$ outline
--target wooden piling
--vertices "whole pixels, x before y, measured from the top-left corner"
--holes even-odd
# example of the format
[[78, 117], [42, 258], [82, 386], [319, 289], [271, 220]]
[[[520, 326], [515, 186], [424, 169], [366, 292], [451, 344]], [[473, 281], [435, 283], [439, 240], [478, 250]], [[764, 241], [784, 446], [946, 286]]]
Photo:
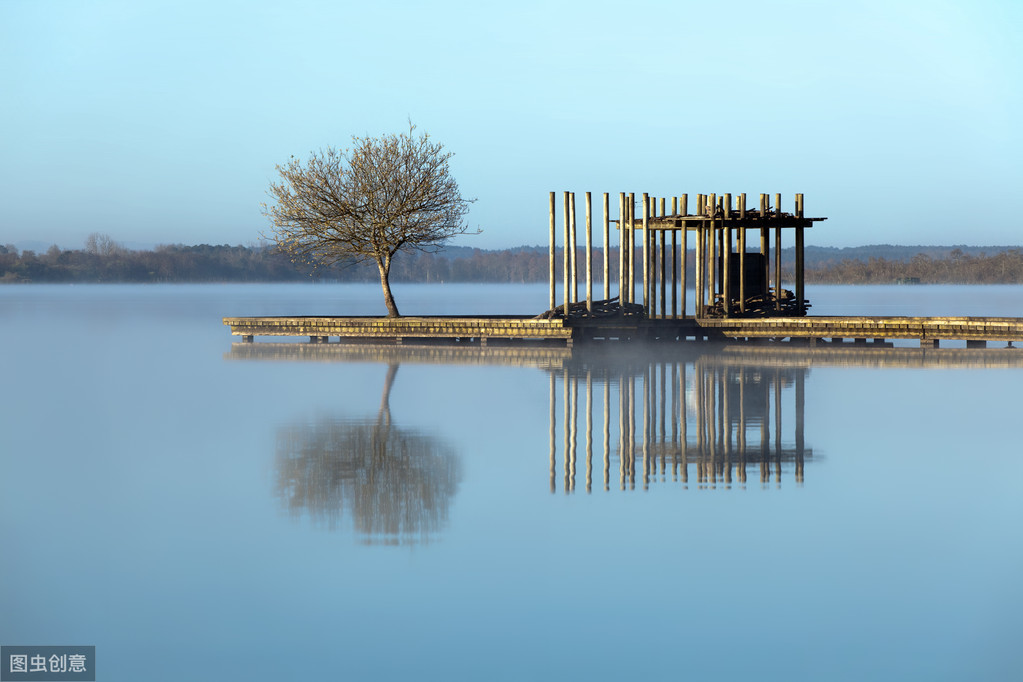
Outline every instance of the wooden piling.
[[645, 191], [642, 195], [643, 206], [642, 221], [642, 240], [643, 244], [641, 254], [642, 262], [643, 307], [648, 315], [650, 311], [649, 304], [650, 291], [649, 282], [649, 243], [648, 239], [649, 233], [649, 196]]
[[[804, 228], [798, 225], [795, 229], [795, 280], [795, 293], [797, 301], [797, 310], [800, 315], [805, 314], [806, 310], [805, 303], [804, 251]], [[796, 208], [796, 218], [803, 218], [803, 194], [796, 194], [795, 198]]]
[[[680, 257], [681, 276], [680, 278], [681, 300], [680, 313], [683, 320], [686, 316], [687, 306], [686, 307], [687, 295], [687, 262], [688, 240], [687, 235], [688, 231], [684, 226], [681, 232]], [[688, 215], [687, 208], [687, 194], [682, 194], [680, 204], [679, 211], [682, 216]]]
[[586, 253], [585, 258], [586, 280], [586, 298], [587, 312], [592, 314], [593, 310], [592, 245], [592, 228], [591, 205], [591, 192], [587, 191], [585, 194], [585, 241]]
[[619, 303], [623, 305], [627, 302], [627, 298], [625, 294], [626, 284], [626, 270], [625, 265], [626, 253], [625, 242], [626, 244], [625, 193], [619, 192], [619, 219], [618, 223], [619, 243], [619, 280], [618, 287]]
[[[672, 302], [671, 309], [671, 317], [677, 320], [677, 287], [678, 275], [677, 271], [678, 267], [677, 262], [678, 255], [677, 242], [677, 234], [678, 230], [671, 230], [671, 268], [672, 276], [671, 280], [672, 292], [671, 298]], [[678, 197], [672, 197], [672, 215], [678, 215]], [[685, 228], [682, 229], [684, 234]]]
[[610, 300], [610, 228], [609, 205], [609, 193], [603, 192], [603, 259], [603, 300]]
[[769, 235], [769, 229], [766, 225], [767, 207], [767, 195], [761, 192], [760, 197], [760, 217], [762, 222], [760, 230], [760, 253], [762, 254], [764, 266], [762, 274], [763, 285], [763, 291], [768, 293], [770, 286], [770, 258]]
[[565, 191], [563, 198], [564, 245], [563, 254], [563, 271], [564, 289], [563, 293], [564, 303], [564, 316], [567, 318], [569, 314], [570, 304], [570, 262], [569, 258], [570, 250], [569, 246], [570, 242], [569, 211], [569, 192]]
[[570, 229], [571, 235], [570, 242], [571, 288], [570, 301], [574, 303], [578, 300], [578, 256], [577, 241], [576, 218], [576, 209], [575, 192], [570, 192]]
[[[666, 235], [664, 229], [659, 232], [659, 267], [660, 271], [659, 275], [660, 293], [660, 315], [666, 318], [666, 273], [665, 269], [666, 265]], [[659, 214], [662, 218], [666, 215], [665, 198], [660, 198], [660, 210]]]
[[[694, 304], [695, 308], [694, 312], [697, 317], [703, 317], [703, 303], [705, 274], [704, 269], [705, 252], [704, 228], [698, 227], [696, 231], [695, 260]], [[704, 194], [697, 194], [697, 214], [702, 216], [705, 209], [704, 202]]]
[[743, 221], [739, 229], [739, 307], [740, 313], [746, 313], [746, 270], [745, 266], [746, 256], [746, 229], [745, 225], [746, 211], [746, 197], [745, 193], [741, 193], [738, 197], [740, 220]]
[[553, 311], [556, 305], [555, 285], [556, 281], [556, 229], [555, 192], [550, 192], [549, 203], [549, 292], [549, 304], [548, 309]]
[[635, 259], [634, 255], [635, 239], [635, 193], [630, 192], [627, 209], [629, 217], [628, 260], [627, 264], [629, 276], [628, 277], [628, 299], [630, 303], [635, 301]]
[[[729, 225], [724, 228], [724, 245], [722, 261], [722, 286], [723, 316], [727, 318], [731, 316], [732, 303], [731, 286], [731, 262], [733, 246], [733, 240], [732, 229]], [[730, 193], [725, 193], [724, 198], [723, 215], [726, 222], [731, 218], [732, 196]]]
[[[782, 231], [780, 226], [775, 229], [775, 307], [777, 311], [781, 311], [781, 296], [782, 292], [781, 279], [781, 249]], [[780, 219], [781, 215], [781, 194], [775, 193], [775, 213]]]
[[[717, 262], [721, 251], [718, 245], [719, 241], [717, 231], [716, 220], [712, 219], [709, 223], [710, 227], [708, 232], [709, 242], [708, 255], [709, 259], [708, 268], [709, 281], [708, 290], [708, 299], [707, 304], [713, 306], [716, 300], [717, 288], [719, 280]], [[717, 208], [717, 197], [715, 192], [709, 195], [709, 204], [708, 208], [711, 216], [715, 216]]]

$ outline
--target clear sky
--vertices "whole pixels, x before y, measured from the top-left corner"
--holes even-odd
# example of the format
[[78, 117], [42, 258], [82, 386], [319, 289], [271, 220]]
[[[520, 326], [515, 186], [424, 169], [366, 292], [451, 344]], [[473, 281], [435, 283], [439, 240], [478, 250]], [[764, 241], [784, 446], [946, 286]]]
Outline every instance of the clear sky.
[[0, 243], [35, 240], [78, 248], [91, 231], [128, 243], [251, 243], [270, 227], [259, 208], [277, 164], [327, 145], [347, 146], [352, 136], [402, 132], [410, 119], [456, 154], [451, 165], [465, 195], [478, 198], [468, 218], [484, 234], [455, 242], [487, 248], [547, 243], [547, 192], [728, 193], [781, 192], [787, 209], [795, 192], [805, 192], [807, 215], [830, 217], [808, 234], [807, 244], [845, 246], [875, 243], [1023, 245], [1023, 212], [1016, 207], [1023, 180], [1023, 40], [1023, 4], [1020, 0], [613, 2], [356, 2], [240, 0], [0, 0]]

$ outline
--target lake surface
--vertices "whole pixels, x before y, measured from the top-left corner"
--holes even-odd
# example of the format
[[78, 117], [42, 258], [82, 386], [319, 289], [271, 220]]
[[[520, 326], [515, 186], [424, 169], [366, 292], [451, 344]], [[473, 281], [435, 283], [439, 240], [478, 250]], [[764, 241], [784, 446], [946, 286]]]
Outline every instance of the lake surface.
[[[577, 352], [342, 350], [338, 344], [234, 344], [222, 315], [380, 314], [380, 288], [370, 285], [0, 286], [0, 644], [96, 645], [98, 680], [270, 679], [721, 680], [1007, 680], [1023, 670], [1023, 466], [1019, 438], [1022, 361], [1006, 353], [953, 359], [931, 352], [822, 353], [688, 344], [646, 348], [621, 344]], [[1023, 287], [815, 287], [806, 289], [815, 314], [1023, 315]], [[395, 291], [404, 314], [536, 313], [547, 307], [545, 286], [405, 285]]]

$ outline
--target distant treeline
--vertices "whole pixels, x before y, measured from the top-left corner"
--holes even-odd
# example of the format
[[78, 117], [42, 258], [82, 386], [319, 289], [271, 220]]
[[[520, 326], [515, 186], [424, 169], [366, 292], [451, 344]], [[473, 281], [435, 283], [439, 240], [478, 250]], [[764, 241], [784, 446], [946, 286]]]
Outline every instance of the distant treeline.
[[[41, 254], [9, 245], [0, 246], [0, 283], [60, 283], [278, 282], [317, 281], [379, 282], [375, 264], [367, 263], [319, 268], [294, 263], [271, 246], [167, 245], [150, 250], [128, 250], [104, 235], [90, 235], [83, 249], [62, 249], [55, 245]], [[1023, 250], [1013, 247], [952, 247], [880, 245], [850, 248], [806, 247], [806, 282], [844, 284], [887, 284], [903, 278], [917, 278], [922, 283], [959, 283], [966, 284], [1023, 283]], [[547, 282], [549, 253], [546, 247], [524, 247], [502, 250], [485, 250], [451, 246], [437, 253], [410, 252], [398, 254], [392, 266], [391, 279], [400, 282], [480, 282], [513, 283]], [[782, 250], [783, 278], [791, 279], [792, 248]], [[618, 277], [618, 249], [612, 249], [610, 260], [612, 280]], [[603, 256], [594, 252], [595, 278], [601, 279]], [[561, 280], [562, 253], [557, 253], [557, 277]], [[579, 250], [580, 278], [584, 278], [583, 249]]]
[[945, 257], [933, 257], [920, 252], [906, 260], [894, 260], [882, 257], [869, 257], [864, 260], [848, 258], [818, 262], [815, 266], [805, 268], [806, 281], [812, 283], [857, 284], [887, 284], [902, 279], [917, 279], [922, 284], [1023, 284], [1023, 249], [1012, 248], [989, 255], [983, 252], [977, 255], [972, 255], [960, 249], [953, 249]]

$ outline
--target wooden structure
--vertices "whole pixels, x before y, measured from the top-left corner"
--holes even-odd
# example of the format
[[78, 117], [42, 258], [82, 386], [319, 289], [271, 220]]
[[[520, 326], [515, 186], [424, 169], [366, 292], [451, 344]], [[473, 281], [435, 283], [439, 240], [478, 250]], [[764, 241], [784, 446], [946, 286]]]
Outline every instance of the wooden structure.
[[396, 344], [449, 342], [476, 343], [485, 347], [490, 341], [544, 341], [557, 343], [571, 347], [574, 331], [560, 319], [542, 319], [518, 316], [494, 316], [481, 318], [440, 316], [420, 317], [345, 317], [307, 316], [303, 317], [224, 317], [223, 323], [230, 326], [232, 335], [242, 336], [244, 341], [251, 342], [255, 336], [308, 336], [311, 343], [326, 343], [330, 337], [337, 337], [341, 340], [366, 340], [379, 342], [388, 340]]
[[1015, 342], [1023, 341], [1023, 318], [985, 317], [956, 317], [810, 316], [804, 317], [768, 318], [735, 320], [725, 319], [701, 319], [700, 328], [709, 331], [713, 330], [728, 338], [739, 339], [801, 339], [813, 345], [829, 339], [834, 343], [849, 339], [861, 345], [897, 339], [919, 339], [921, 347], [938, 347], [941, 341], [965, 340], [968, 348], [983, 348], [990, 342], [1006, 342], [1010, 347]]
[[[618, 218], [609, 216], [610, 195], [603, 193], [603, 291], [605, 301], [611, 300], [610, 243], [610, 224], [616, 222], [619, 234], [618, 255], [617, 300], [622, 310], [639, 303], [646, 318], [686, 319], [686, 290], [690, 280], [695, 290], [695, 310], [691, 312], [696, 319], [720, 317], [775, 316], [805, 315], [807, 306], [804, 288], [804, 230], [827, 218], [805, 218], [803, 194], [796, 194], [792, 212], [781, 211], [781, 195], [760, 194], [758, 208], [748, 208], [746, 194], [697, 194], [694, 213], [690, 213], [687, 193], [667, 200], [643, 193], [637, 210], [635, 194], [618, 193]], [[575, 193], [564, 191], [562, 205], [563, 241], [562, 294], [560, 306], [556, 294], [556, 259], [558, 228], [556, 192], [549, 193], [549, 307], [550, 313], [582, 311], [581, 302], [585, 300], [585, 313], [594, 314], [592, 224], [592, 194], [585, 192], [585, 296], [578, 292], [578, 248]], [[792, 229], [796, 254], [794, 271], [795, 293], [784, 290], [781, 285], [782, 230]], [[690, 273], [687, 258], [691, 235], [694, 252], [694, 272]], [[750, 230], [760, 239], [755, 249], [750, 247]], [[642, 298], [636, 301], [636, 281], [642, 285]], [[772, 235], [774, 255], [772, 268]]]
[[[790, 211], [781, 210], [781, 194], [760, 194], [757, 208], [748, 207], [746, 194], [696, 194], [692, 213], [688, 194], [659, 199], [647, 194], [618, 193], [618, 217], [611, 217], [611, 194], [603, 193], [600, 221], [603, 299], [595, 298], [596, 261], [593, 234], [595, 221], [592, 193], [584, 193], [583, 267], [579, 262], [575, 193], [562, 193], [560, 230], [556, 192], [549, 193], [549, 310], [536, 317], [519, 316], [339, 317], [224, 317], [233, 334], [251, 342], [255, 336], [307, 336], [312, 343], [325, 343], [331, 336], [346, 342], [406, 344], [474, 344], [485, 347], [490, 343], [547, 342], [571, 348], [575, 341], [614, 340], [766, 340], [832, 344], [849, 338], [858, 345], [884, 346], [891, 340], [917, 339], [922, 347], [937, 348], [942, 341], [965, 341], [968, 348], [984, 347], [990, 342], [1023, 343], [1023, 318], [987, 317], [808, 317], [804, 278], [804, 231], [825, 218], [805, 217], [803, 194], [796, 194]], [[781, 259], [783, 232], [790, 229], [795, 252], [792, 292], [783, 288]], [[618, 231], [617, 276], [612, 278], [611, 224]], [[557, 296], [558, 236], [562, 235], [560, 304]], [[579, 270], [585, 272], [584, 295], [579, 295]], [[693, 289], [693, 310], [687, 310], [687, 292]]]

